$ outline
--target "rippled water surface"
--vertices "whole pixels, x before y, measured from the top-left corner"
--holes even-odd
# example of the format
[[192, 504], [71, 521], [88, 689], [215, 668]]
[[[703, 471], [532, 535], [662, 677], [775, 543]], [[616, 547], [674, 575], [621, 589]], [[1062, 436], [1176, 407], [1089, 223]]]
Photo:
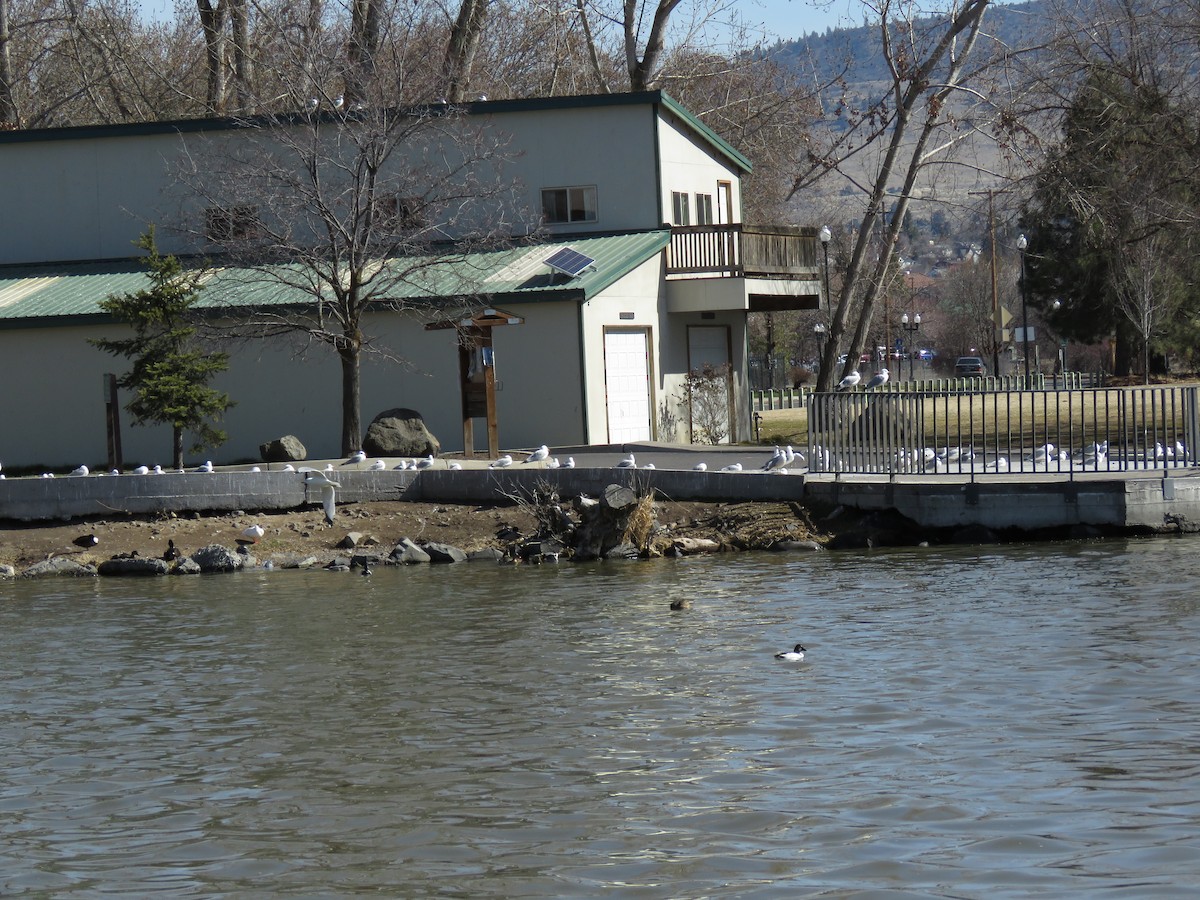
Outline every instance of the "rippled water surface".
[[[474, 565], [377, 571], [374, 576], [281, 572], [147, 580], [0, 583], [0, 747], [0, 894], [227, 896], [464, 895], [509, 897], [1062, 896], [1195, 897], [1200, 886], [1200, 729], [1196, 702], [1200, 543], [1168, 540], [811, 556], [754, 555], [526, 569]], [[802, 664], [777, 663], [771, 655], [802, 640], [810, 652]], [[693, 598], [691, 612], [667, 612], [676, 597]]]

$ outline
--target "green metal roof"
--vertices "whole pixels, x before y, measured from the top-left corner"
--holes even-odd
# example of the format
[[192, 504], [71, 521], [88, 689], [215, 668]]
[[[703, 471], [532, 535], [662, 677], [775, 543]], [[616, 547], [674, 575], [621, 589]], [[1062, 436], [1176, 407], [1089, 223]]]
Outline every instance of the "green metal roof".
[[[662, 250], [670, 243], [669, 229], [611, 235], [564, 236], [554, 242], [447, 256], [443, 263], [433, 257], [394, 260], [397, 269], [411, 271], [411, 275], [391, 286], [387, 299], [416, 302], [451, 297], [472, 296], [511, 303], [590, 299]], [[109, 319], [98, 306], [108, 295], [135, 292], [150, 286], [143, 262], [136, 258], [98, 263], [54, 264], [0, 267], [0, 328], [74, 325]], [[289, 288], [254, 270], [215, 266], [211, 269], [196, 308], [265, 305], [307, 305], [313, 297], [295, 288]], [[555, 274], [544, 262], [552, 253], [567, 246], [593, 259], [595, 264], [574, 278]]]

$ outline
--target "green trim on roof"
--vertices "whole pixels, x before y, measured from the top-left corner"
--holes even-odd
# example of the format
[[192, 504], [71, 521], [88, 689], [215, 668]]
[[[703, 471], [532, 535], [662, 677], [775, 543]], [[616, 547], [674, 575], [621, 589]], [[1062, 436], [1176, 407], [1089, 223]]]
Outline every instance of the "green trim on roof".
[[[641, 105], [660, 106], [676, 116], [718, 152], [744, 171], [751, 172], [751, 163], [691, 112], [663, 91], [563, 96], [491, 101], [476, 101], [454, 105], [470, 115], [493, 115], [506, 113], [564, 109], [582, 109]], [[300, 112], [272, 116], [222, 117], [182, 119], [129, 123], [53, 127], [0, 131], [0, 145], [46, 141], [79, 140], [222, 131], [273, 125], [294, 125], [310, 121], [310, 117]], [[439, 112], [447, 107], [442, 104], [427, 104], [413, 108], [418, 112]], [[318, 117], [319, 121], [332, 123], [340, 120], [342, 114], [322, 112]]]
[[752, 172], [752, 165], [750, 161], [682, 105], [664, 92], [659, 92], [661, 105], [684, 121], [688, 126], [697, 132], [718, 151], [746, 173]]
[[[587, 234], [562, 236], [551, 242], [466, 253], [417, 271], [410, 279], [397, 283], [386, 298], [413, 304], [448, 298], [468, 296], [504, 304], [590, 300], [663, 250], [671, 240], [669, 228], [649, 231], [602, 235]], [[130, 293], [149, 287], [150, 282], [141, 258], [116, 261], [0, 267], [0, 329], [85, 325], [113, 320], [99, 309], [99, 303], [111, 294]], [[219, 312], [234, 307], [266, 306], [304, 308], [313, 302], [307, 293], [286, 287], [252, 271], [215, 265], [195, 308]], [[568, 246], [594, 259], [595, 265], [574, 278], [554, 274], [544, 262], [555, 250]]]

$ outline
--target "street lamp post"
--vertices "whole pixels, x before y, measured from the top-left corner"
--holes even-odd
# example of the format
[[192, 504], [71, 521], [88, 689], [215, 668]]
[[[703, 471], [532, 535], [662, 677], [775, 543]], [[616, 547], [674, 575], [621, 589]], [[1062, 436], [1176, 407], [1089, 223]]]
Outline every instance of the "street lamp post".
[[1020, 234], [1016, 245], [1020, 255], [1020, 287], [1022, 311], [1022, 341], [1024, 354], [1025, 384], [1027, 390], [1030, 386], [1031, 375], [1030, 374], [1028, 322], [1027, 307], [1026, 272], [1026, 251], [1028, 244], [1025, 234]]
[[901, 319], [901, 328], [910, 336], [905, 340], [908, 345], [909, 367], [909, 380], [913, 382], [914, 378], [913, 348], [916, 344], [916, 334], [920, 327], [921, 323], [921, 315], [917, 313], [910, 324], [908, 313], [904, 313]]
[[824, 346], [826, 335], [826, 326], [822, 323], [817, 322], [812, 329], [817, 348], [818, 367], [822, 364], [823, 360]]

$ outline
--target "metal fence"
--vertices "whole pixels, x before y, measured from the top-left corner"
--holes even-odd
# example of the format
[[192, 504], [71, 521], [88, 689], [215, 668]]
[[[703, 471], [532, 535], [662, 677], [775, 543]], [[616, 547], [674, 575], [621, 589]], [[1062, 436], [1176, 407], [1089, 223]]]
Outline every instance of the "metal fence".
[[1149, 387], [1118, 389], [964, 392], [821, 393], [808, 397], [808, 471], [874, 474], [965, 474], [1119, 472], [1195, 466], [1200, 437], [1196, 387]]

